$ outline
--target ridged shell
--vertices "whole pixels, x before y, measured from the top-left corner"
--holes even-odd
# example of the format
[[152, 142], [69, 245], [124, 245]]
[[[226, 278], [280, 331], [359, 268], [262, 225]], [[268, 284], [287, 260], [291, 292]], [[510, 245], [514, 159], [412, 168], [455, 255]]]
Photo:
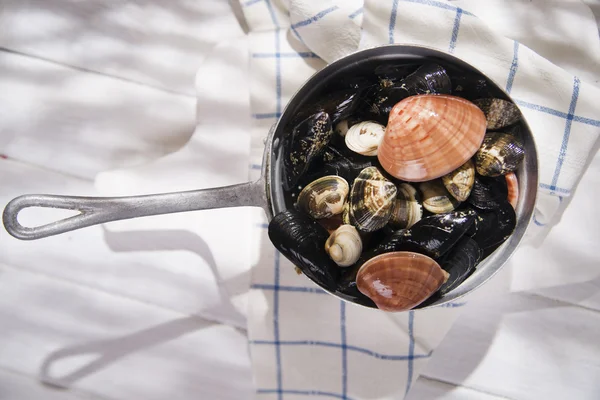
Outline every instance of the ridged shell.
[[393, 227], [399, 229], [409, 228], [422, 218], [422, 207], [416, 199], [417, 192], [415, 188], [408, 184], [403, 183], [398, 186], [396, 199], [393, 206], [389, 223]]
[[448, 274], [432, 259], [422, 254], [410, 252], [393, 252], [380, 255], [369, 260], [359, 269], [356, 280], [359, 291], [373, 300], [379, 309], [393, 312], [397, 312], [409, 310], [419, 305], [437, 291], [448, 278]]
[[386, 179], [376, 167], [368, 167], [363, 170], [354, 181], [351, 191], [349, 213], [349, 222], [361, 232], [372, 232], [382, 228], [387, 224], [391, 216], [391, 211], [397, 192], [396, 186], [391, 182]]
[[362, 252], [362, 241], [357, 229], [350, 225], [341, 225], [338, 229], [331, 234], [325, 244], [325, 249], [334, 262], [341, 267], [347, 267], [353, 265], [359, 258]]
[[378, 158], [383, 168], [394, 177], [405, 181], [420, 182], [435, 179], [447, 174], [461, 166], [477, 152], [484, 138], [486, 123], [484, 113], [472, 103], [459, 97], [444, 95], [420, 95], [407, 98], [395, 105], [391, 112], [385, 134], [378, 150]]
[[460, 204], [448, 191], [443, 184], [440, 179], [421, 183], [419, 186], [423, 196], [423, 207], [434, 214], [441, 214], [451, 212]]
[[349, 186], [345, 179], [338, 176], [330, 175], [318, 179], [307, 185], [299, 194], [297, 203], [299, 208], [307, 213], [315, 219], [328, 218], [341, 213], [349, 191]]
[[505, 176], [506, 181], [508, 190], [507, 199], [516, 211], [519, 195], [518, 180], [516, 174], [511, 172]]
[[351, 224], [350, 219], [350, 203], [349, 201], [344, 205], [342, 215], [342, 220], [343, 224], [347, 224], [349, 225]]
[[377, 122], [369, 121], [364, 121], [354, 125], [349, 128], [345, 137], [346, 146], [351, 150], [359, 154], [367, 156], [377, 156], [377, 150], [385, 132], [385, 127]]
[[480, 175], [493, 177], [507, 174], [516, 170], [523, 159], [525, 151], [522, 143], [514, 136], [506, 133], [498, 132], [490, 132], [485, 137], [482, 146], [477, 152], [476, 157], [476, 165], [477, 171]]
[[487, 129], [493, 130], [504, 128], [517, 122], [521, 119], [520, 111], [516, 105], [508, 101], [496, 98], [487, 98], [483, 99], [479, 99], [472, 101], [484, 112], [487, 122]]
[[268, 227], [268, 234], [271, 241], [276, 248], [308, 277], [322, 286], [334, 291], [339, 274], [339, 268], [329, 257], [324, 248], [325, 243], [328, 237], [328, 233], [319, 223], [303, 213], [295, 210], [286, 210], [274, 216]]
[[469, 160], [457, 169], [442, 177], [443, 184], [451, 195], [457, 200], [461, 202], [466, 201], [470, 194], [474, 183], [475, 175], [475, 164], [470, 160]]

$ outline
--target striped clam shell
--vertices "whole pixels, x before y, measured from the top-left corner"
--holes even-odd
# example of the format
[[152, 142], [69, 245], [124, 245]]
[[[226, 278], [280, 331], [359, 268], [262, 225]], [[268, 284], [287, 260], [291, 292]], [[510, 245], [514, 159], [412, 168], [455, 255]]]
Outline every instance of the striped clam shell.
[[507, 174], [516, 170], [524, 158], [524, 147], [520, 140], [511, 134], [500, 132], [489, 132], [485, 137], [482, 145], [476, 154], [475, 160], [477, 172], [481, 175], [485, 176], [494, 177]]
[[387, 224], [391, 216], [392, 207], [397, 193], [397, 188], [392, 182], [388, 181], [376, 167], [368, 167], [363, 170], [354, 181], [350, 195], [349, 218], [349, 222], [361, 232], [372, 232], [382, 228]]
[[461, 202], [466, 201], [470, 194], [474, 184], [475, 176], [475, 164], [470, 160], [469, 160], [457, 169], [448, 174], [443, 176], [442, 179], [444, 185], [450, 194], [457, 200]]
[[330, 175], [318, 179], [310, 183], [300, 192], [297, 202], [298, 207], [315, 219], [328, 218], [341, 213], [349, 191], [349, 186], [345, 179], [334, 175]]
[[487, 123], [487, 129], [494, 130], [504, 128], [518, 122], [521, 118], [521, 114], [517, 106], [511, 102], [496, 98], [485, 98], [472, 101], [476, 105], [484, 112]]
[[397, 186], [397, 196], [392, 209], [392, 214], [389, 221], [389, 225], [397, 229], [402, 229], [409, 228], [422, 218], [422, 207], [417, 200], [417, 190], [409, 184], [403, 183]]
[[405, 99], [396, 104], [391, 111], [385, 135], [379, 146], [377, 156], [381, 165], [390, 175], [402, 180], [412, 182], [422, 182], [435, 179], [447, 174], [461, 166], [475, 154], [481, 145], [485, 134], [486, 122], [484, 114], [476, 105], [459, 97], [447, 95], [417, 95]]

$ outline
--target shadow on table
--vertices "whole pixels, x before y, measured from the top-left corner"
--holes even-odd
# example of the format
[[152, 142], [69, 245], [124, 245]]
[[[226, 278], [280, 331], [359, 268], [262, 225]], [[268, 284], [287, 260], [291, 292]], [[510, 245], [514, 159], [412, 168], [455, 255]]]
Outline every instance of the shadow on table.
[[220, 299], [220, 303], [206, 309], [198, 310], [197, 314], [210, 320], [227, 323], [245, 331], [245, 317], [234, 306], [231, 301], [232, 298], [248, 291], [250, 279], [250, 271], [238, 275], [225, 281], [222, 277], [211, 250], [209, 246], [202, 237], [190, 231], [178, 229], [165, 230], [111, 231], [103, 227], [105, 241], [110, 249], [116, 252], [151, 251], [189, 251], [198, 255], [208, 264], [215, 279]]
[[[137, 351], [159, 345], [187, 334], [207, 328], [215, 324], [201, 320], [194, 316], [180, 318], [122, 337], [96, 341], [61, 349], [52, 353], [44, 360], [39, 373], [40, 380], [45, 384], [61, 388], [68, 388], [74, 383]], [[66, 362], [70, 359], [75, 360], [81, 357], [94, 357], [93, 360], [69, 373], [61, 376], [52, 376], [52, 369], [56, 367], [57, 363]]]
[[[191, 232], [184, 230], [131, 231], [117, 232], [110, 231], [103, 227], [105, 240], [109, 247], [115, 252], [144, 251], [186, 250], [199, 255], [210, 267], [218, 284], [221, 303], [209, 309], [199, 310], [198, 314], [203, 318], [193, 315], [180, 318], [121, 337], [96, 341], [61, 349], [50, 354], [44, 361], [40, 369], [39, 377], [43, 383], [61, 388], [67, 388], [76, 382], [102, 369], [135, 352], [164, 343], [182, 336], [229, 320], [234, 327], [245, 334], [245, 317], [238, 312], [231, 302], [231, 297], [248, 290], [249, 272], [224, 281], [221, 276], [209, 246], [201, 237]], [[63, 363], [69, 364], [69, 360], [74, 365], [79, 365], [70, 372], [59, 376], [52, 373], [55, 368], [66, 369], [59, 366]], [[81, 359], [88, 360], [82, 367], [80, 363]], [[232, 293], [226, 288], [233, 288]]]

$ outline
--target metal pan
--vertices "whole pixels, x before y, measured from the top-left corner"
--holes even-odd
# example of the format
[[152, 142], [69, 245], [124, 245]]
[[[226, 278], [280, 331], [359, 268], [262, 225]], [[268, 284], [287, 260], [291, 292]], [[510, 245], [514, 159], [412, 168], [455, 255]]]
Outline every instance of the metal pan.
[[[295, 94], [286, 107], [280, 119], [271, 129], [268, 135], [264, 152], [261, 178], [257, 181], [217, 188], [172, 193], [126, 197], [107, 197], [101, 198], [48, 195], [26, 195], [18, 197], [9, 202], [3, 213], [4, 226], [11, 235], [21, 240], [34, 240], [106, 222], [146, 216], [217, 208], [251, 206], [263, 208], [269, 220], [276, 214], [286, 209], [283, 187], [283, 144], [284, 129], [290, 120], [303, 105], [319, 96], [329, 82], [375, 67], [383, 62], [414, 63], [433, 62], [485, 77], [482, 73], [458, 58], [436, 50], [420, 46], [398, 45], [387, 45], [353, 53], [330, 64], [312, 76]], [[514, 233], [505, 243], [479, 265], [477, 269], [464, 283], [441, 298], [422, 308], [429, 308], [454, 301], [480, 286], [497, 272], [514, 252], [522, 238], [530, 221], [534, 207], [538, 182], [538, 168], [536, 148], [529, 127], [523, 132], [526, 158], [517, 172], [520, 195], [516, 211], [517, 223]], [[24, 227], [17, 220], [18, 213], [26, 207], [42, 207], [66, 209], [80, 211], [78, 215], [37, 227]], [[511, 98], [501, 88], [486, 77], [489, 83], [507, 98]]]

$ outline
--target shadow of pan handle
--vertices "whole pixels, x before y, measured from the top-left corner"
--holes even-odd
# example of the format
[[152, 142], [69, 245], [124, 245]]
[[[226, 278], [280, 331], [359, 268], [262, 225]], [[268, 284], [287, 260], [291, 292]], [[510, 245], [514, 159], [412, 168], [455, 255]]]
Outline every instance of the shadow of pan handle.
[[[37, 194], [20, 196], [9, 202], [3, 213], [3, 222], [7, 232], [16, 238], [24, 240], [34, 240], [108, 222], [148, 216], [217, 208], [248, 206], [267, 208], [267, 203], [264, 180], [257, 181], [216, 188], [178, 192], [126, 197], [89, 197], [46, 195]], [[24, 209], [30, 207], [53, 208], [80, 211], [77, 215], [36, 227], [25, 227], [18, 222], [18, 214]]]

